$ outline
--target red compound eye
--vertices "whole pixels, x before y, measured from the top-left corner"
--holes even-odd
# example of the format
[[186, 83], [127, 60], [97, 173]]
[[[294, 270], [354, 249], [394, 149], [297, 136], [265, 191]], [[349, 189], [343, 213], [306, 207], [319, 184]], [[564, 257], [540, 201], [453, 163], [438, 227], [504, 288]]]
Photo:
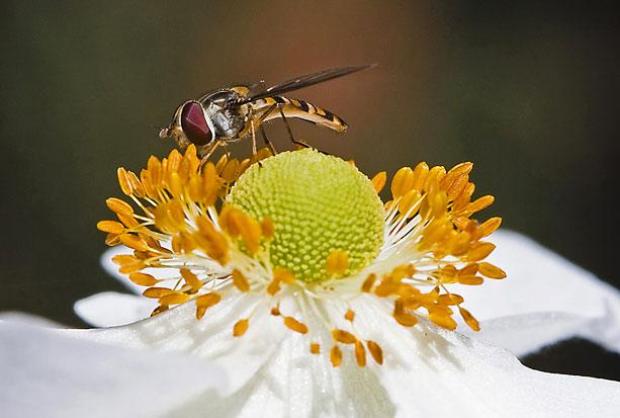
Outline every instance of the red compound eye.
[[184, 105], [181, 114], [181, 126], [189, 141], [196, 145], [205, 145], [212, 141], [213, 137], [212, 133], [210, 130], [204, 115], [202, 107], [198, 102], [189, 102]]

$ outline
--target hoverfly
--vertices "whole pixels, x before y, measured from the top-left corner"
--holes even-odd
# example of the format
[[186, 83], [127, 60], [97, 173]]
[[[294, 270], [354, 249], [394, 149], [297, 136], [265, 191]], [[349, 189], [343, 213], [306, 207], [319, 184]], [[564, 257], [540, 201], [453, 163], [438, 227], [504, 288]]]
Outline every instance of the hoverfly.
[[339, 133], [346, 131], [348, 126], [342, 119], [329, 111], [305, 101], [287, 98], [281, 94], [350, 74], [375, 65], [364, 65], [330, 69], [292, 79], [265, 89], [262, 84], [233, 86], [208, 92], [198, 99], [186, 101], [177, 108], [169, 126], [161, 130], [159, 136], [163, 138], [172, 137], [180, 148], [184, 149], [192, 143], [196, 146], [203, 163], [209, 158], [218, 147], [232, 143], [251, 136], [254, 155], [256, 152], [256, 131], [260, 130], [264, 141], [275, 155], [275, 149], [265, 134], [263, 123], [276, 118], [282, 118], [286, 125], [291, 141], [298, 146], [308, 147], [306, 143], [294, 139], [286, 118], [298, 118], [330, 129]]

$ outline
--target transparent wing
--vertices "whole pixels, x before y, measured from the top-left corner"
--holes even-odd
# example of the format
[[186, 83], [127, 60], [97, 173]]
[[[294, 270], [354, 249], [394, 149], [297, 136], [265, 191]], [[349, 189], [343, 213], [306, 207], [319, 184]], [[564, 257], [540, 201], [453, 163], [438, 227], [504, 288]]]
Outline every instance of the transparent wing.
[[330, 69], [298, 77], [270, 87], [249, 97], [246, 101], [251, 101], [288, 92], [316, 84], [366, 69], [377, 66], [375, 63], [370, 65], [354, 66]]

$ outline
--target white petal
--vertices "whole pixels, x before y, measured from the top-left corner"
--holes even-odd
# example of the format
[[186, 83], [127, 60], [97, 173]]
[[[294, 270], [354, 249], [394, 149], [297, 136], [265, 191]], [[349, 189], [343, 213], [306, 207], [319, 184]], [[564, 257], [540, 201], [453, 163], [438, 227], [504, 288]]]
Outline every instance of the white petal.
[[226, 386], [226, 376], [221, 370], [195, 358], [168, 353], [164, 355], [160, 353], [127, 349], [72, 338], [66, 331], [0, 321], [0, 402], [3, 418], [34, 417], [60, 417], [64, 418], [101, 417], [155, 417], [167, 414], [200, 393], [211, 393]]
[[406, 417], [417, 416], [448, 417], [510, 417], [616, 417], [620, 406], [620, 383], [598, 379], [548, 374], [526, 368], [511, 354], [505, 350], [485, 345], [453, 332], [443, 331], [423, 324], [408, 330], [394, 326], [388, 327], [375, 311], [359, 307], [354, 308], [367, 329], [374, 329], [374, 338], [383, 342], [385, 357], [384, 365], [377, 368], [381, 381], [398, 409], [398, 416]]
[[6, 311], [4, 312], [0, 312], [0, 321], [4, 321], [9, 322], [16, 324], [35, 325], [39, 327], [54, 328], [66, 328], [66, 326], [48, 319], [33, 315], [33, 314], [15, 311]]
[[[486, 341], [509, 349], [518, 354], [524, 354], [560, 340], [574, 336], [581, 336], [592, 340], [611, 350], [620, 351], [620, 292], [588, 272], [522, 235], [512, 231], [498, 231], [490, 237], [497, 247], [488, 260], [502, 268], [509, 274], [505, 280], [487, 280], [483, 286], [462, 286], [456, 292], [465, 296], [465, 305], [481, 322], [481, 327], [488, 330], [483, 334]], [[520, 341], [508, 332], [509, 328], [525, 336], [529, 334], [514, 328], [518, 322], [532, 331], [530, 345], [526, 339]], [[557, 325], [541, 319], [558, 319], [562, 322]], [[516, 315], [526, 315], [518, 319]]]
[[277, 347], [284, 333], [284, 328], [273, 321], [262, 321], [270, 312], [266, 309], [257, 309], [251, 320], [249, 329], [243, 337], [235, 338], [231, 336], [234, 323], [238, 320], [249, 316], [256, 302], [265, 299], [262, 295], [258, 296], [237, 295], [223, 298], [221, 302], [208, 310], [204, 318], [200, 320], [195, 319], [195, 307], [193, 303], [188, 303], [154, 317], [123, 327], [75, 331], [75, 336], [93, 341], [110, 343], [127, 347], [176, 352], [186, 352], [207, 360], [212, 364], [218, 365], [231, 373], [228, 377], [231, 392], [236, 390], [249, 380]]
[[[257, 416], [274, 417], [315, 418], [342, 417], [389, 417], [395, 415], [395, 408], [373, 370], [358, 368], [351, 360], [336, 370], [327, 360], [326, 355], [314, 356], [308, 352], [308, 341], [302, 336], [289, 332], [276, 351], [257, 372], [248, 383], [237, 392], [226, 398], [220, 400], [209, 397], [196, 398], [194, 403], [188, 404], [176, 411], [176, 416], [189, 417], [197, 416], [253, 418]], [[199, 415], [197, 411], [202, 411], [203, 415]]]
[[[112, 262], [112, 258], [117, 255], [126, 254], [133, 254], [133, 251], [127, 247], [119, 245], [107, 249], [100, 257], [100, 262], [104, 270], [126, 287], [130, 291], [137, 294], [142, 294], [145, 288], [144, 286], [139, 286], [128, 280], [128, 275], [119, 273], [119, 266]], [[148, 268], [141, 271], [143, 272], [152, 274], [158, 278], [179, 277], [179, 270], [171, 268]]]
[[577, 336], [589, 337], [588, 331], [597, 320], [571, 314], [548, 312], [540, 313], [522, 314], [483, 321], [479, 332], [466, 331], [466, 335], [483, 342], [507, 348], [514, 354], [518, 356], [524, 356], [543, 348], [554, 342], [560, 341]]
[[77, 301], [74, 305], [74, 311], [84, 321], [96, 327], [109, 327], [125, 325], [147, 318], [157, 306], [157, 301], [143, 297], [115, 292], [102, 292]]

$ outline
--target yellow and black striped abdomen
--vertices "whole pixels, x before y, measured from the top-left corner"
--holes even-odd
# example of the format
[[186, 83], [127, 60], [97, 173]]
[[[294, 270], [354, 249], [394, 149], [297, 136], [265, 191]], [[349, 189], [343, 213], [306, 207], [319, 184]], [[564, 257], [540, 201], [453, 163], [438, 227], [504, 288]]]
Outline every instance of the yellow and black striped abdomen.
[[[273, 96], [258, 100], [252, 104], [254, 108], [255, 113], [258, 117], [274, 105], [280, 106], [286, 118], [298, 118], [330, 129], [340, 133], [347, 131], [348, 125], [341, 118], [331, 112], [303, 100], [291, 99], [281, 96]], [[272, 111], [263, 120], [265, 121], [277, 118], [281, 118], [281, 114], [275, 106]]]

